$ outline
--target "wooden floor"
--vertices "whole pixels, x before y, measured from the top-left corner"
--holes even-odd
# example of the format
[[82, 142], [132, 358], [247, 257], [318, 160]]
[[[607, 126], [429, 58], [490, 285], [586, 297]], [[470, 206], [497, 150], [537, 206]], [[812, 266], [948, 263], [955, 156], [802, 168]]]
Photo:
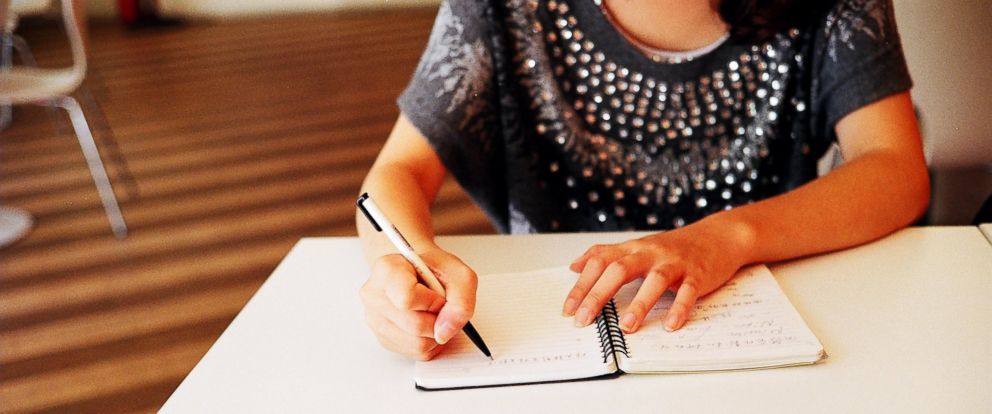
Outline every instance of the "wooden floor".
[[[131, 233], [124, 241], [114, 240], [78, 146], [62, 114], [37, 107], [17, 107], [14, 125], [0, 134], [0, 204], [28, 209], [38, 221], [31, 235], [0, 251], [0, 411], [113, 412], [154, 411], [162, 404], [293, 245], [302, 236], [354, 235], [353, 202], [361, 181], [398, 114], [394, 101], [409, 77], [426, 40], [435, 10], [410, 10], [281, 17], [213, 23], [190, 23], [180, 28], [128, 31], [110, 23], [93, 25], [90, 73], [81, 96], [112, 177]], [[479, 211], [449, 182], [440, 193], [438, 233], [488, 233], [492, 231]], [[48, 22], [27, 23], [23, 33], [45, 67], [69, 63], [63, 34]], [[113, 150], [115, 141], [136, 182], [129, 187]]]

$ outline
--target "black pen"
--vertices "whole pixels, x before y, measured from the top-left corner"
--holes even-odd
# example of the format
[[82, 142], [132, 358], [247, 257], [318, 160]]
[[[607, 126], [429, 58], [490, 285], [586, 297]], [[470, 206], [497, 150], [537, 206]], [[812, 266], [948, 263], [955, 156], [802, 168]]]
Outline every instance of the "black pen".
[[[377, 231], [385, 233], [387, 237], [399, 251], [414, 267], [423, 282], [433, 291], [445, 296], [445, 289], [424, 261], [416, 253], [399, 231], [386, 217], [367, 193], [363, 193], [357, 200], [357, 206]], [[464, 327], [463, 331], [485, 356], [493, 359], [490, 351], [479, 334], [469, 321]]]

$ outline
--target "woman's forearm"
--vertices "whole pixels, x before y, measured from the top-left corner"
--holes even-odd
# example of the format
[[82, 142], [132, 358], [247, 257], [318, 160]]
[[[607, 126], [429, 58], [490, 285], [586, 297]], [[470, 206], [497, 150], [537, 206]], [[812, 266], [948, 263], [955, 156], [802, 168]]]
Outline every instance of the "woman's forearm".
[[[373, 167], [362, 186], [362, 191], [370, 194], [384, 213], [402, 233], [415, 249], [423, 249], [433, 245], [433, 232], [430, 214], [430, 207], [434, 194], [428, 194], [418, 181], [416, 175], [403, 166], [387, 163]], [[376, 258], [396, 251], [385, 236], [374, 230], [362, 213], [356, 211], [356, 219], [359, 236], [362, 241], [366, 258], [370, 262]]]
[[828, 174], [790, 192], [755, 203], [711, 216], [701, 222], [725, 227], [738, 245], [742, 245], [743, 263], [771, 262], [846, 248], [874, 240], [906, 226], [922, 215], [928, 205], [929, 195], [929, 181], [923, 160], [881, 150], [862, 155]]
[[[362, 191], [368, 192], [383, 212], [401, 232], [414, 249], [420, 251], [435, 247], [430, 208], [440, 188], [446, 173], [442, 163], [428, 143], [426, 138], [401, 114], [377, 159], [363, 182]], [[362, 213], [356, 211], [357, 228], [367, 259], [370, 263], [379, 257], [396, 251], [385, 236], [374, 230]]]

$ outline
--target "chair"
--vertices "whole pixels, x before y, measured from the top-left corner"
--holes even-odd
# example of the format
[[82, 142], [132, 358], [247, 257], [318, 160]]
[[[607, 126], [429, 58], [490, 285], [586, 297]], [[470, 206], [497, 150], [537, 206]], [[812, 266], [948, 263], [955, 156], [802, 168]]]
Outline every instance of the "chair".
[[[70, 96], [81, 84], [86, 72], [86, 57], [81, 34], [74, 15], [72, 0], [62, 0], [62, 14], [72, 53], [73, 63], [72, 68], [54, 69], [43, 69], [28, 67], [14, 67], [4, 72], [0, 72], [0, 104], [36, 104], [62, 108], [67, 112], [94, 181], [113, 232], [117, 238], [124, 238], [127, 234], [127, 228], [112, 187], [85, 117], [77, 101]], [[0, 21], [6, 21], [7, 0], [0, 0]]]
[[[0, 23], [1, 32], [0, 37], [0, 70], [4, 70], [10, 67], [12, 60], [12, 53], [15, 49], [20, 56], [23, 63], [30, 66], [37, 66], [26, 42], [19, 36], [15, 34], [20, 16], [45, 14], [52, 10], [52, 0], [10, 0], [6, 16]], [[1, 105], [0, 110], [0, 130], [6, 129], [12, 121], [11, 105]]]

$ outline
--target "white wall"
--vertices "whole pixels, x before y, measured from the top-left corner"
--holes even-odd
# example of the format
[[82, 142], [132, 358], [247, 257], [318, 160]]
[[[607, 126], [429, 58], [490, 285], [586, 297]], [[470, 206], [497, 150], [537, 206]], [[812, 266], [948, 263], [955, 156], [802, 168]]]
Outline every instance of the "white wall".
[[942, 168], [985, 165], [992, 166], [992, 40], [992, 0], [895, 0], [897, 20], [914, 83], [913, 96], [922, 113], [928, 156], [932, 167]]
[[[898, 22], [911, 73], [915, 81], [914, 98], [922, 112], [927, 150], [931, 165], [939, 168], [984, 165], [992, 165], [992, 41], [992, 0], [894, 0]], [[362, 7], [381, 7], [436, 4], [439, 0], [158, 0], [165, 13], [178, 16], [221, 17], [312, 11]], [[113, 15], [117, 0], [89, 0], [91, 12], [98, 15]]]
[[116, 8], [117, 0], [87, 0], [87, 11], [91, 17], [105, 18], [107, 17], [116, 16]]

